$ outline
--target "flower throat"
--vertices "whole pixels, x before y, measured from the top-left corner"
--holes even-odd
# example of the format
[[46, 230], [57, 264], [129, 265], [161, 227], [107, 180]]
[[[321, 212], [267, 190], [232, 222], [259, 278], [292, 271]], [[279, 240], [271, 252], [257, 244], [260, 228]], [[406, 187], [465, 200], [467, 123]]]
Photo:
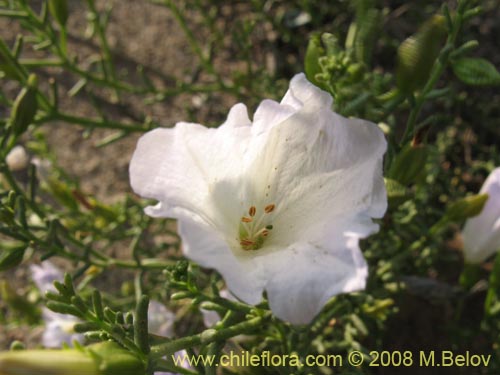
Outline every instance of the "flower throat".
[[266, 239], [270, 234], [273, 226], [269, 221], [270, 214], [275, 210], [275, 204], [270, 204], [265, 206], [263, 212], [257, 217], [257, 209], [255, 206], [251, 206], [248, 211], [248, 215], [243, 216], [241, 219], [239, 229], [239, 242], [242, 249], [246, 251], [255, 250], [259, 250], [263, 245]]

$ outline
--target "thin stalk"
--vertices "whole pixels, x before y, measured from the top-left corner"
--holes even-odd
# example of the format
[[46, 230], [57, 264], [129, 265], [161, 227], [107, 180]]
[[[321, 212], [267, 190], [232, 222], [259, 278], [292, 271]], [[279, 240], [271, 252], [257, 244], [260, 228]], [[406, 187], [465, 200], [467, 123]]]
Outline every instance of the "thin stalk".
[[209, 329], [199, 334], [194, 335], [168, 341], [164, 343], [152, 346], [150, 354], [151, 358], [159, 358], [182, 349], [191, 348], [202, 344], [205, 345], [214, 342], [224, 341], [232, 337], [245, 333], [249, 333], [258, 329], [262, 328], [262, 324], [269, 318], [269, 314], [267, 317], [257, 317], [241, 323], [236, 324], [230, 327], [219, 330]]

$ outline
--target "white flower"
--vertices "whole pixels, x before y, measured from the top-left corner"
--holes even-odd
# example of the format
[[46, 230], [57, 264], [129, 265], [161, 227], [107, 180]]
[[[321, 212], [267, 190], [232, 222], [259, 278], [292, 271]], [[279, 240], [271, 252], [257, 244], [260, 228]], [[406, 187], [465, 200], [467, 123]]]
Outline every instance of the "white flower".
[[42, 314], [45, 324], [45, 328], [42, 337], [42, 343], [45, 348], [61, 348], [64, 343], [72, 346], [73, 341], [77, 341], [83, 344], [84, 338], [83, 334], [75, 333], [74, 328], [75, 324], [82, 322], [77, 318], [71, 315], [57, 313], [43, 307]]
[[[65, 343], [71, 346], [73, 341], [83, 342], [84, 338], [82, 334], [75, 333], [73, 326], [81, 320], [71, 315], [56, 313], [46, 308], [42, 308], [42, 315], [45, 325], [44, 331], [42, 335], [42, 345], [48, 348], [60, 348]], [[56, 281], [63, 282], [64, 276], [62, 271], [49, 261], [45, 261], [40, 265], [31, 265], [30, 268], [32, 278], [41, 294], [45, 294], [48, 291], [57, 292], [53, 284]]]
[[367, 266], [358, 245], [359, 240], [378, 230], [371, 218], [383, 217], [388, 202], [382, 176], [382, 160], [387, 143], [376, 125], [360, 119], [347, 119], [331, 111], [332, 97], [308, 82], [302, 73], [291, 79], [290, 88], [280, 103], [265, 99], [257, 109], [252, 123], [243, 104], [237, 104], [231, 110], [225, 123], [216, 129], [190, 123], [178, 123], [173, 129], [156, 129], [144, 135], [139, 141], [130, 166], [131, 185], [140, 196], [157, 199], [160, 204], [146, 209], [150, 216], [178, 218], [185, 255], [203, 266], [217, 269], [222, 274], [231, 292], [240, 299], [250, 304], [258, 304], [266, 289], [271, 309], [279, 317], [294, 324], [309, 323], [332, 295], [364, 289], [367, 275]]
[[484, 183], [479, 194], [488, 194], [488, 199], [480, 214], [467, 220], [463, 229], [464, 251], [465, 261], [468, 263], [480, 263], [494, 253], [500, 250], [500, 167], [492, 171]]
[[56, 281], [63, 282], [64, 276], [62, 271], [49, 261], [45, 261], [39, 265], [34, 264], [30, 265], [30, 269], [32, 278], [40, 292], [43, 296], [47, 291], [57, 292], [53, 284], [55, 280]]

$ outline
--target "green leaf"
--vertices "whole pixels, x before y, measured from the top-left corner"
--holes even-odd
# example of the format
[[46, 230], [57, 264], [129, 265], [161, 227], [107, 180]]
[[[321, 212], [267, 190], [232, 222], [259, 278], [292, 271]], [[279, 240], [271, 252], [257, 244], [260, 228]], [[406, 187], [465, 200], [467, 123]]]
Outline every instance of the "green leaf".
[[482, 58], [462, 58], [453, 62], [452, 67], [455, 74], [461, 81], [469, 85], [476, 86], [493, 86], [500, 85], [500, 74], [492, 63]]
[[26, 248], [26, 244], [22, 244], [15, 247], [7, 247], [0, 249], [0, 271], [4, 271], [8, 269], [12, 268], [18, 265], [22, 262]]

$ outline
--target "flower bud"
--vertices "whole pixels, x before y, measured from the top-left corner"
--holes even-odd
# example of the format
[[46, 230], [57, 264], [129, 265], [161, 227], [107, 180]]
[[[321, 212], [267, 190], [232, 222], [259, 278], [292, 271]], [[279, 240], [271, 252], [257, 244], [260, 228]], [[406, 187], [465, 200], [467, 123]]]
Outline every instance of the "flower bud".
[[7, 375], [30, 374], [39, 374], [52, 375], [76, 373], [82, 375], [99, 375], [98, 369], [92, 358], [83, 352], [76, 350], [24, 350], [22, 351], [4, 352], [0, 354], [0, 375]]
[[38, 105], [36, 97], [37, 77], [33, 73], [28, 79], [27, 86], [22, 89], [16, 98], [11, 111], [10, 120], [10, 124], [13, 130], [14, 134], [18, 136], [25, 132], [27, 128], [32, 122], [36, 113]]
[[409, 37], [402, 43], [398, 49], [397, 60], [397, 69], [396, 73], [397, 85], [402, 93], [409, 94], [425, 85], [429, 77], [433, 65], [439, 54], [444, 38], [446, 35], [445, 18], [439, 15], [435, 15], [422, 26], [417, 33]]
[[60, 26], [65, 26], [68, 16], [68, 4], [67, 0], [49, 0], [48, 3], [49, 10], [51, 14]]
[[306, 76], [309, 80], [317, 86], [323, 88], [324, 86], [319, 80], [318, 82], [317, 76], [323, 72], [323, 70], [319, 62], [320, 57], [325, 56], [325, 51], [322, 45], [320, 35], [313, 35], [309, 41], [306, 52], [304, 63], [305, 70]]
[[478, 215], [467, 220], [463, 229], [464, 255], [466, 262], [471, 263], [479, 263], [483, 261], [491, 255], [500, 250], [500, 168], [496, 168], [488, 177], [480, 190], [480, 194], [488, 196], [486, 203]]
[[104, 342], [82, 348], [74, 349], [52, 350], [27, 350], [6, 352], [0, 353], [0, 375], [34, 374], [57, 375], [64, 374], [95, 375], [138, 375], [145, 374], [145, 369], [142, 361], [133, 354], [122, 348], [117, 344], [113, 342]]

